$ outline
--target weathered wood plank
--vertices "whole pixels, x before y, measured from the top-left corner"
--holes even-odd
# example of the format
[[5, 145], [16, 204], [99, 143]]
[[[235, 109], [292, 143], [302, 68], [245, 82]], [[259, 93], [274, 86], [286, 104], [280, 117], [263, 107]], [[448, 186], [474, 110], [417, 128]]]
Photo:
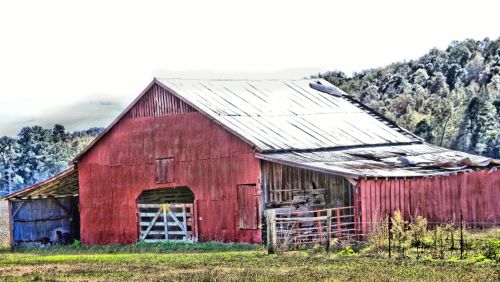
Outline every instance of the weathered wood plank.
[[159, 216], [161, 215], [163, 209], [161, 208], [160, 208], [157, 213], [155, 217], [151, 220], [150, 226], [148, 226], [148, 227], [144, 233], [140, 236], [140, 239], [143, 240], [147, 237], [148, 233], [150, 232]]

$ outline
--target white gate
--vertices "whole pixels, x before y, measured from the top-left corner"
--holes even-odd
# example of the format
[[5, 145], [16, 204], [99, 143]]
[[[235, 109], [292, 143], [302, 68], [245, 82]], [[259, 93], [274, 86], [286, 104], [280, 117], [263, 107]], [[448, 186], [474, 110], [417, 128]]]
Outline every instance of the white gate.
[[151, 243], [163, 241], [178, 241], [197, 242], [197, 232], [193, 204], [184, 204], [176, 203], [166, 204], [138, 204], [138, 208], [140, 220], [140, 240]]

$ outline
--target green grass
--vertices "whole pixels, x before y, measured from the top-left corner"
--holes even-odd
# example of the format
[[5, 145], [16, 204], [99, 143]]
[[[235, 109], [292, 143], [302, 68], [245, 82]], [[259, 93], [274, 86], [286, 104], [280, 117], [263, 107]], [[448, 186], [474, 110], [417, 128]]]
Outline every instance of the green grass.
[[269, 255], [260, 247], [232, 244], [226, 247], [224, 251], [216, 250], [222, 246], [218, 243], [199, 244], [198, 250], [190, 249], [183, 244], [177, 246], [154, 246], [148, 251], [144, 247], [135, 245], [139, 253], [132, 253], [130, 247], [108, 246], [103, 247], [59, 248], [52, 248], [11, 253], [5, 252], [0, 253], [0, 280], [46, 280], [75, 281], [116, 280], [120, 279], [133, 280], [170, 280], [175, 281], [184, 280], [207, 281], [217, 280], [232, 281], [258, 280], [265, 281], [321, 281], [325, 280], [338, 281], [356, 280], [373, 281], [398, 281], [405, 280], [428, 281], [497, 281], [500, 276], [499, 264], [485, 263], [381, 259], [355, 256], [346, 257], [335, 254], [305, 252], [294, 252], [278, 255]]
[[[263, 251], [264, 247], [260, 245], [244, 244], [228, 243], [212, 242], [200, 243], [164, 242], [153, 244], [140, 242], [140, 243], [128, 245], [115, 245], [93, 246], [75, 244], [68, 246], [53, 246], [41, 248], [19, 248], [14, 251], [17, 253], [25, 253], [42, 255], [51, 254], [121, 254], [134, 253], [138, 254], [143, 253], [194, 253], [217, 252], [225, 252], [230, 251], [234, 252], [241, 251], [259, 250]], [[4, 249], [3, 252], [11, 252], [7, 249]]]
[[[157, 281], [275, 281], [398, 281], [500, 281], [500, 264], [491, 262], [472, 260], [441, 260], [423, 259], [417, 260], [410, 258], [401, 260], [370, 257], [344, 252], [347, 256], [325, 253], [321, 247], [309, 251], [293, 252], [277, 255], [268, 255], [263, 246], [243, 244], [225, 244], [214, 242], [196, 244], [184, 243], [170, 243], [98, 246], [56, 246], [45, 248], [23, 248], [12, 252], [7, 248], [0, 248], [0, 281], [31, 281], [35, 280], [66, 281], [106, 281], [110, 280]], [[498, 238], [499, 228], [470, 234], [476, 238]], [[6, 213], [6, 206], [3, 211], [0, 203], [0, 227], [7, 231]], [[0, 240], [7, 243], [9, 239], [2, 236]]]

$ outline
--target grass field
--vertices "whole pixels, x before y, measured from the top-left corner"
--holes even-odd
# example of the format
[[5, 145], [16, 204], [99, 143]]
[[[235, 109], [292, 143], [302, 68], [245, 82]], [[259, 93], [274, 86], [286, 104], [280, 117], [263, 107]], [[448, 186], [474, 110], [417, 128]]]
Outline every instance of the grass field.
[[[217, 244], [207, 245], [200, 244], [195, 250], [185, 246], [164, 249], [146, 248], [139, 248], [133, 253], [123, 251], [122, 247], [112, 246], [108, 247], [52, 248], [44, 250], [30, 250], [14, 253], [6, 251], [0, 252], [0, 280], [40, 280], [83, 281], [122, 280], [148, 281], [152, 280], [171, 281], [187, 280], [202, 281], [246, 281], [250, 280], [273, 281], [345, 281], [349, 280], [378, 281], [497, 281], [500, 277], [500, 268], [499, 264], [483, 263], [382, 259], [353, 256], [340, 256], [335, 254], [304, 252], [299, 252], [276, 255], [268, 255], [262, 247], [232, 245], [235, 250], [217, 251]], [[129, 247], [126, 251], [133, 251]]]
[[[118, 280], [149, 281], [267, 281], [388, 281], [500, 281], [500, 264], [468, 261], [427, 260], [375, 258], [357, 255], [351, 256], [311, 251], [293, 252], [277, 255], [268, 255], [263, 246], [213, 243], [185, 244], [167, 243], [152, 245], [144, 243], [126, 246], [62, 246], [34, 249], [22, 249], [12, 252], [6, 247], [0, 247], [0, 281], [31, 281], [35, 280], [64, 281], [114, 281]], [[8, 243], [7, 231], [6, 206], [4, 202], [0, 202], [0, 223], [1, 243]], [[488, 231], [488, 236], [498, 236], [493, 231]]]
[[9, 235], [10, 237], [8, 226], [8, 205], [6, 201], [0, 200], [0, 248], [3, 247], [7, 246], [9, 242]]

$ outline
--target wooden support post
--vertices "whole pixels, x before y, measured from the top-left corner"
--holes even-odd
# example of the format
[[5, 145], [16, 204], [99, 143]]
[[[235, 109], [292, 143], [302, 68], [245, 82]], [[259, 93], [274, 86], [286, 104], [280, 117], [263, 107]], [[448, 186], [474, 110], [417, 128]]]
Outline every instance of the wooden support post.
[[464, 247], [464, 241], [463, 230], [464, 226], [463, 221], [463, 215], [461, 211], [460, 216], [460, 259], [463, 259]]
[[9, 222], [10, 243], [11, 251], [14, 247], [14, 241], [13, 237], [14, 227], [14, 223], [13, 219], [14, 219], [12, 212], [13, 212], [12, 210], [13, 204], [12, 206], [12, 201], [8, 200], [8, 204]]
[[388, 223], [388, 257], [391, 258], [391, 251], [392, 245], [391, 247], [392, 231], [392, 212], [390, 212], [389, 215], [390, 216], [387, 225]]
[[[322, 220], [318, 220], [316, 226], [317, 224], [318, 230], [319, 240], [319, 244], [321, 245], [323, 241], [322, 226]], [[315, 215], [316, 217], [320, 217], [320, 212], [316, 212]]]
[[184, 204], [182, 208], [183, 222], [184, 228], [186, 236], [184, 237], [188, 240], [190, 240], [190, 238], [188, 236], [187, 222], [186, 213], [186, 208]]
[[357, 240], [360, 240], [359, 236], [361, 232], [358, 230], [360, 230], [361, 222], [359, 217], [360, 211], [360, 204], [359, 200], [360, 188], [356, 186], [355, 188], [354, 199], [354, 208], [353, 206], [354, 222], [355, 236]]
[[268, 253], [271, 254], [275, 252], [275, 251], [277, 240], [276, 235], [277, 237], [276, 224], [276, 211], [272, 209], [266, 211], [267, 229], [267, 235]]
[[167, 241], [169, 240], [168, 229], [167, 211], [167, 204], [163, 204], [163, 220], [164, 224], [165, 240]]
[[198, 242], [198, 229], [199, 231], [198, 224], [198, 212], [197, 207], [198, 209], [197, 200], [195, 200], [191, 206], [191, 211], [192, 229], [192, 234], [193, 240], [194, 242]]
[[[299, 227], [300, 229], [300, 222], [296, 221], [298, 222], [295, 223], [296, 233], [295, 243], [299, 242], [300, 236]], [[297, 244], [296, 245], [297, 250], [299, 246], [298, 244]]]
[[340, 209], [336, 209], [337, 225], [337, 233], [338, 231], [337, 236], [340, 243], [341, 235], [341, 230], [340, 213]]
[[327, 233], [326, 238], [327, 236], [326, 246], [326, 250], [328, 251], [330, 250], [331, 234], [331, 223], [332, 211], [333, 210], [329, 209], [327, 211], [327, 219], [326, 226], [327, 230], [326, 231]]

